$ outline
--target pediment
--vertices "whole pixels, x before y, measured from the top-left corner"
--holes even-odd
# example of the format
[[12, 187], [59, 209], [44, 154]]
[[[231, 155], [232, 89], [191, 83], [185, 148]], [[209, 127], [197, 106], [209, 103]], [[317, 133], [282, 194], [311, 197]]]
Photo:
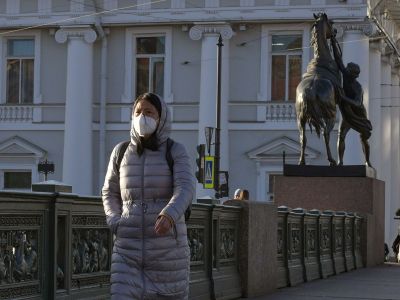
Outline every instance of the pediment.
[[[296, 141], [284, 136], [269, 142], [268, 143], [249, 152], [247, 154], [249, 158], [255, 160], [259, 161], [276, 162], [281, 162], [283, 159], [283, 152], [285, 152], [285, 158], [286, 162], [297, 162], [300, 156], [300, 151], [301, 147], [300, 143]], [[310, 147], [306, 147], [305, 151], [305, 155], [308, 160], [316, 159], [320, 154], [320, 152]]]
[[30, 157], [43, 158], [47, 153], [45, 150], [34, 144], [18, 136], [14, 136], [1, 142], [0, 143], [0, 156], [7, 157], [21, 157], [19, 156]]

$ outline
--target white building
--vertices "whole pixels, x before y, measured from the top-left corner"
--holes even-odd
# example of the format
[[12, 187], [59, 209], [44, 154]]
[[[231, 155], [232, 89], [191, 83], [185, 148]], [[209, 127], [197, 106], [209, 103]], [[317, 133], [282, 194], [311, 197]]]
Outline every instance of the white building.
[[[365, 89], [364, 101], [374, 128], [370, 142], [372, 149], [371, 160], [378, 172], [378, 177], [386, 182], [386, 241], [391, 244], [397, 231], [397, 225], [393, 220], [394, 211], [400, 207], [399, 191], [400, 151], [399, 132], [400, 103], [399, 74], [400, 34], [400, 3], [395, 0], [380, 1], [350, 0], [73, 0], [0, 0], [0, 188], [28, 188], [31, 183], [43, 180], [37, 171], [37, 163], [45, 157], [55, 163], [55, 173], [49, 177], [73, 185], [74, 192], [85, 194], [99, 194], [111, 150], [118, 142], [129, 138], [130, 105], [137, 94], [149, 90], [161, 94], [170, 106], [173, 118], [173, 138], [184, 143], [193, 159], [193, 171], [195, 171], [196, 144], [205, 142], [204, 126], [215, 127], [215, 109], [217, 57], [217, 41], [220, 34], [223, 38], [222, 83], [222, 152], [221, 170], [229, 170], [231, 194], [236, 187], [247, 187], [253, 200], [268, 201], [272, 193], [271, 177], [282, 172], [282, 151], [286, 152], [287, 161], [297, 163], [299, 147], [294, 105], [295, 88], [312, 55], [309, 45], [313, 13], [324, 12], [335, 22], [342, 43], [344, 63], [353, 61], [361, 65], [360, 81]], [[309, 164], [327, 164], [324, 143], [313, 134], [308, 136], [307, 160]], [[358, 136], [353, 133], [348, 136], [345, 161], [349, 164], [364, 163]], [[336, 148], [336, 131], [331, 140], [332, 149]], [[198, 197], [210, 193], [199, 188]]]

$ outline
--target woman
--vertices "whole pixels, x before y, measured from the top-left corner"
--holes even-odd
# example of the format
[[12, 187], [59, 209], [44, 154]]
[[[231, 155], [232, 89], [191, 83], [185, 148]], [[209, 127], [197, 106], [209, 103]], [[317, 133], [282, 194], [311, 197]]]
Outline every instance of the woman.
[[192, 174], [188, 156], [182, 144], [174, 142], [170, 150], [173, 161], [173, 169], [171, 173], [166, 157], [167, 141], [170, 131], [170, 121], [166, 104], [156, 94], [146, 93], [138, 97], [133, 105], [130, 143], [117, 170], [118, 144], [112, 152], [102, 192], [104, 208], [108, 224], [115, 235], [111, 269], [111, 299], [117, 300], [140, 299], [187, 299], [189, 290], [189, 266], [190, 252], [187, 240], [187, 231], [184, 218], [185, 211], [192, 199], [194, 191], [194, 179]]

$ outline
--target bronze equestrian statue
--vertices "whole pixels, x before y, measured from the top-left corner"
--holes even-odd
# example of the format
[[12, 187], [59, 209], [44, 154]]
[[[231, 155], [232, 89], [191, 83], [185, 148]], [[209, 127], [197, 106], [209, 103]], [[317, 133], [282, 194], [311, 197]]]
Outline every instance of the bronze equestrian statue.
[[332, 156], [329, 143], [330, 135], [336, 120], [336, 105], [344, 101], [350, 105], [360, 107], [359, 103], [348, 97], [342, 97], [344, 93], [341, 86], [341, 80], [340, 71], [330, 52], [327, 40], [332, 38], [335, 34], [332, 24], [325, 13], [321, 13], [314, 15], [315, 21], [313, 25], [312, 32], [311, 45], [314, 46], [314, 57], [308, 65], [307, 70], [298, 86], [296, 90], [296, 104], [297, 122], [300, 134], [301, 152], [299, 164], [305, 165], [305, 149], [307, 141], [305, 131], [305, 127], [308, 122], [310, 129], [314, 128], [319, 138], [322, 130], [325, 143], [328, 160], [331, 166], [335, 166], [336, 162]]

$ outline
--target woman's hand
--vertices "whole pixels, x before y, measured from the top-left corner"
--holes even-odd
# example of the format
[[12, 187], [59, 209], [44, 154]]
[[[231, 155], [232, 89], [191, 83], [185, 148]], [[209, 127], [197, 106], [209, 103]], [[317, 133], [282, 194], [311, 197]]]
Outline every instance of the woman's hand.
[[155, 231], [157, 235], [164, 235], [171, 229], [172, 225], [171, 221], [166, 216], [162, 215], [158, 217], [155, 224]]

